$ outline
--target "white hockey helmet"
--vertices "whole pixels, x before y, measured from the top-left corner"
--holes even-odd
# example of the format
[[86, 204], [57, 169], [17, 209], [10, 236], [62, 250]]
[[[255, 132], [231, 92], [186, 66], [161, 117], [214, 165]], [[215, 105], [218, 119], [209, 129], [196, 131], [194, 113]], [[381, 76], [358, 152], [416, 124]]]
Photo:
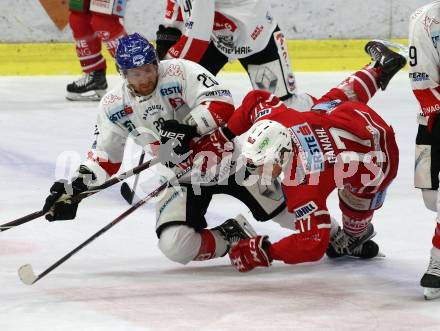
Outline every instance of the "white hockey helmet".
[[257, 167], [267, 163], [277, 163], [282, 165], [287, 161], [285, 157], [283, 159], [284, 153], [292, 151], [292, 139], [291, 134], [287, 128], [278, 122], [270, 120], [262, 120], [254, 124], [248, 132], [248, 134], [242, 148], [242, 154], [248, 159], [248, 165]]

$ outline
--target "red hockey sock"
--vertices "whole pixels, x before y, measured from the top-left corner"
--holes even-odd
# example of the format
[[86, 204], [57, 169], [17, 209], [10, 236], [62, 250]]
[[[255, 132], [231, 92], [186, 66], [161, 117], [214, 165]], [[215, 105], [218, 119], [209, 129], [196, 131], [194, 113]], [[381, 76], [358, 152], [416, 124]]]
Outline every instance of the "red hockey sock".
[[342, 212], [343, 213], [342, 218], [343, 228], [345, 232], [355, 237], [361, 235], [367, 228], [370, 223], [371, 223], [374, 211], [370, 210], [364, 211], [356, 211], [351, 209], [347, 207], [342, 200], [339, 205]]
[[69, 17], [69, 22], [76, 44], [76, 50], [83, 72], [87, 73], [96, 70], [106, 70], [106, 65], [105, 60], [101, 53], [101, 43], [95, 34], [90, 24], [91, 14], [71, 11]]
[[109, 15], [104, 15], [93, 13], [91, 20], [91, 25], [93, 29], [96, 34], [104, 44], [111, 55], [114, 57], [118, 44], [118, 39], [127, 34], [124, 28], [120, 22], [119, 16]]
[[367, 65], [367, 66], [351, 75], [342, 82], [337, 88], [343, 91], [350, 101], [357, 101], [361, 102], [366, 103], [372, 98], [378, 89], [376, 78], [380, 76], [381, 70], [380, 68], [373, 68]]
[[214, 236], [211, 232], [210, 230], [204, 229], [200, 232], [201, 238], [201, 243], [199, 251], [197, 255], [193, 260], [195, 260], [199, 261], [211, 259], [215, 257], [216, 249], [216, 242]]
[[438, 249], [440, 249], [440, 223], [437, 223], [434, 235], [432, 241], [433, 246]]

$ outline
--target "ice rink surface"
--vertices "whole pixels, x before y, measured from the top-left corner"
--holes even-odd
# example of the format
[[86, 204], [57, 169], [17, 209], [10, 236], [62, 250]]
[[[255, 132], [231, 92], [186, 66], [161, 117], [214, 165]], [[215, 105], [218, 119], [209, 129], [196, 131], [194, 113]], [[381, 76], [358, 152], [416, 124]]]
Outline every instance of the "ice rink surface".
[[[206, 262], [193, 262], [185, 266], [174, 263], [162, 256], [156, 244], [154, 204], [146, 205], [85, 248], [63, 265], [32, 286], [22, 285], [16, 273], [21, 264], [31, 263], [37, 275], [129, 207], [119, 194], [119, 185], [81, 202], [76, 220], [52, 223], [39, 219], [0, 234], [0, 331], [95, 330], [116, 331], [167, 330], [440, 330], [440, 300], [426, 302], [418, 283], [427, 266], [436, 216], [425, 209], [419, 192], [412, 187], [417, 104], [411, 93], [406, 73], [400, 73], [390, 84], [386, 92], [379, 92], [370, 104], [395, 128], [400, 149], [400, 166], [398, 176], [390, 188], [384, 206], [375, 215], [376, 239], [386, 257], [369, 261], [346, 259], [331, 261], [325, 258], [317, 263], [290, 265], [275, 262], [271, 269], [258, 269], [246, 274], [240, 274], [231, 267], [227, 257]], [[78, 163], [92, 143], [97, 103], [74, 103], [64, 100], [65, 86], [74, 77], [0, 77], [0, 222], [3, 223], [40, 209], [54, 179], [66, 175], [62, 165]], [[348, 73], [297, 73], [299, 90], [319, 96], [340, 82]], [[246, 207], [237, 200], [224, 196], [217, 196], [206, 215], [212, 227], [241, 212], [250, 217]], [[221, 77], [232, 90], [237, 103], [251, 87], [244, 74], [226, 74]], [[252, 222], [256, 230], [276, 240], [287, 234], [277, 224]], [[155, 187], [154, 174], [146, 173], [142, 178], [141, 191], [148, 192]], [[328, 202], [333, 215], [340, 218], [335, 195]], [[138, 160], [127, 157], [126, 170]], [[114, 86], [119, 78], [110, 76], [110, 85]]]

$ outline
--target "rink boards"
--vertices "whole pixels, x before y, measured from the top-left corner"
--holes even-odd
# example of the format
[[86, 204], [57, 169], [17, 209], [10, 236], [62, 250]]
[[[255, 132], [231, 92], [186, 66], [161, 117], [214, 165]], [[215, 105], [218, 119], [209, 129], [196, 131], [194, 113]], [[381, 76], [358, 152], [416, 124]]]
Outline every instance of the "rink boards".
[[[75, 47], [73, 43], [46, 43], [30, 44], [21, 43], [19, 44], [0, 44], [0, 75], [63, 75], [80, 73], [80, 66], [75, 53]], [[355, 70], [370, 60], [363, 50], [367, 40], [288, 40], [289, 53], [294, 71], [336, 71]], [[224, 71], [229, 72], [238, 72], [243, 71], [240, 62], [236, 61], [225, 66]], [[116, 72], [111, 59], [108, 63], [108, 73]], [[402, 39], [392, 39], [395, 41], [406, 45], [408, 40]], [[107, 59], [111, 58], [107, 51], [103, 49], [104, 55]]]

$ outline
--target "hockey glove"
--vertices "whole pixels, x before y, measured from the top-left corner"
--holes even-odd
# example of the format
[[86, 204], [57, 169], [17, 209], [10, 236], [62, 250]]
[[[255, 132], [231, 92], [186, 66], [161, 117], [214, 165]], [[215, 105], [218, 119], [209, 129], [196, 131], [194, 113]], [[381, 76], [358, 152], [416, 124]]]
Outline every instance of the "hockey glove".
[[69, 220], [75, 218], [79, 202], [73, 203], [71, 198], [89, 189], [84, 182], [88, 182], [97, 178], [86, 166], [81, 166], [78, 172], [78, 177], [74, 178], [70, 184], [65, 180], [60, 180], [55, 182], [50, 189], [50, 194], [46, 199], [43, 210], [46, 214], [45, 217], [49, 222], [60, 220]]
[[257, 236], [252, 238], [240, 240], [237, 244], [232, 247], [229, 253], [230, 260], [232, 265], [240, 272], [247, 272], [259, 266], [264, 267], [269, 267], [272, 260], [269, 255], [268, 250], [270, 243], [267, 236]]
[[234, 144], [232, 141], [234, 134], [226, 127], [219, 128], [209, 134], [206, 135], [193, 144], [193, 153], [190, 157], [190, 163], [198, 163], [202, 173], [206, 173], [211, 168], [218, 165], [224, 157], [231, 155], [234, 149]]
[[204, 136], [194, 144], [194, 153], [195, 155], [200, 152], [207, 151], [212, 152], [221, 159], [224, 153], [228, 152], [232, 152], [234, 149], [234, 144], [231, 140], [234, 138], [234, 134], [226, 127], [220, 127], [214, 131], [210, 134]]
[[190, 147], [190, 143], [192, 139], [199, 136], [195, 127], [188, 125], [179, 123], [177, 120], [166, 120], [163, 124], [159, 131], [161, 143], [160, 147], [159, 156], [161, 163], [171, 168], [185, 161], [191, 154]]
[[180, 38], [182, 34], [181, 31], [176, 28], [170, 27], [166, 27], [163, 25], [159, 25], [158, 31], [156, 33], [157, 38], [156, 39], [156, 49], [158, 56], [160, 60], [164, 59], [168, 51]]

